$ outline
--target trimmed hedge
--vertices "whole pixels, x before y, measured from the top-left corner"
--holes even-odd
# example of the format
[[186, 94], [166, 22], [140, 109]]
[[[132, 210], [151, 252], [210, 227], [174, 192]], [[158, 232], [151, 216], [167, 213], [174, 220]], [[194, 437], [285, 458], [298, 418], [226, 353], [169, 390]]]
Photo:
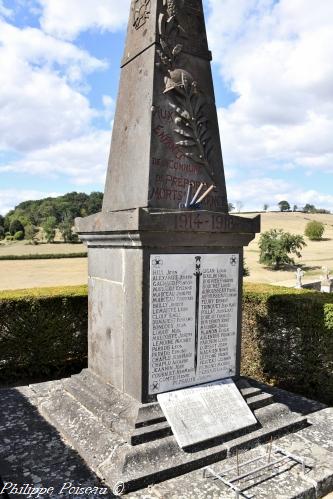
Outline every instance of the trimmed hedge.
[[82, 286], [77, 287], [33, 289], [5, 292], [0, 292], [0, 381], [8, 383], [20, 379], [39, 378], [47, 376], [55, 377], [69, 372], [74, 369], [80, 370], [86, 365], [87, 351], [87, 286]]
[[[244, 288], [243, 312], [242, 373], [243, 374], [333, 405], [333, 295], [258, 284], [246, 284]], [[62, 375], [74, 370], [78, 371], [86, 365], [87, 351], [87, 286], [41, 289], [32, 289], [0, 293], [0, 381], [5, 382], [16, 379]]]
[[243, 308], [242, 373], [246, 375], [318, 400], [333, 405], [333, 295], [273, 286], [257, 285], [245, 285]]
[[77, 253], [68, 253], [56, 254], [58, 253], [52, 254], [38, 254], [16, 255], [0, 255], [0, 261], [17, 260], [30, 260], [51, 259], [55, 259], [76, 258], [80, 258], [87, 257], [87, 252], [79, 252]]

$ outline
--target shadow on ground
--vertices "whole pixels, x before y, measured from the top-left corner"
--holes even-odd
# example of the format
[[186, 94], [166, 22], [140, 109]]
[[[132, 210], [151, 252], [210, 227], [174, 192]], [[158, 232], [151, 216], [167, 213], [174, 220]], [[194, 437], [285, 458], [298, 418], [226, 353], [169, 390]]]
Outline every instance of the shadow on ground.
[[[34, 405], [17, 389], [0, 389], [0, 401], [1, 405], [0, 420], [0, 475], [3, 481], [19, 485], [30, 484], [40, 488], [54, 488], [54, 492], [40, 497], [64, 498], [101, 497], [110, 499], [115, 497], [109, 489], [102, 495], [94, 495], [70, 493], [67, 488], [61, 493], [62, 485], [71, 483], [73, 487], [79, 487], [83, 488], [94, 487], [101, 489], [105, 488], [98, 478], [86, 465], [79, 455], [62, 440], [59, 433], [41, 416]], [[8, 497], [21, 498], [27, 495], [15, 494], [9, 494]]]

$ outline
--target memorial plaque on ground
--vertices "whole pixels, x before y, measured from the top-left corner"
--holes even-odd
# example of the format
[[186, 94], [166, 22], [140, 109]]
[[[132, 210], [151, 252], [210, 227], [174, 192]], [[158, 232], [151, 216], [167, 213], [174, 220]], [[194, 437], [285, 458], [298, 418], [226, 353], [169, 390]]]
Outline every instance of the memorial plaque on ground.
[[231, 378], [212, 385], [200, 386], [157, 395], [158, 401], [180, 447], [185, 448], [220, 436], [224, 436], [255, 425], [257, 421]]
[[151, 256], [150, 269], [150, 312], [149, 335], [149, 393], [155, 394], [231, 377], [236, 374], [239, 288], [239, 254], [163, 254]]

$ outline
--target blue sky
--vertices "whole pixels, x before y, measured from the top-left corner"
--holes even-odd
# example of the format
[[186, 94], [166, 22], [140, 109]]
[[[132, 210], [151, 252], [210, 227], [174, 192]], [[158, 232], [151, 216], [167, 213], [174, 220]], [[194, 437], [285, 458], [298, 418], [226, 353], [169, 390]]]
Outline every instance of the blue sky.
[[[333, 3], [326, 0], [204, 0], [209, 42], [214, 57], [213, 70], [229, 201], [242, 203], [244, 210], [261, 209], [266, 202], [273, 210], [281, 199], [288, 199], [291, 204], [301, 206], [308, 203], [333, 210], [332, 174], [333, 170]], [[32, 199], [74, 191], [103, 190], [119, 76], [119, 65], [122, 54], [130, 1], [102, 0], [0, 0], [0, 58], [2, 70], [0, 76], [0, 212], [4, 213], [23, 200]]]

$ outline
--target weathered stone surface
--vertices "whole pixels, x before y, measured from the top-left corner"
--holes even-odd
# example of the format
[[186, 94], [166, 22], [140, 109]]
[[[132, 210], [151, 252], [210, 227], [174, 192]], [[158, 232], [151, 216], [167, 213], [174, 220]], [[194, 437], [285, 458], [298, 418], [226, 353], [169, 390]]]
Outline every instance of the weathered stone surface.
[[107, 213], [103, 212], [84, 218], [76, 218], [76, 225], [77, 231], [83, 239], [84, 235], [117, 233], [124, 231], [131, 233], [139, 232], [144, 238], [145, 232], [190, 233], [192, 237], [198, 233], [222, 235], [223, 234], [250, 234], [254, 236], [255, 233], [260, 232], [260, 215], [253, 218], [248, 218], [211, 211], [205, 211], [201, 210], [189, 211], [180, 210], [172, 211], [162, 211], [146, 209], [134, 209]]
[[124, 361], [122, 320], [124, 303], [124, 296], [122, 284], [98, 278], [89, 278], [89, 314], [88, 325], [89, 329], [88, 338], [88, 364], [92, 371], [104, 378], [106, 382], [111, 383], [122, 392], [124, 388], [123, 382], [124, 380]]
[[218, 437], [222, 437], [246, 428], [257, 426], [257, 421], [232, 380], [228, 379], [216, 384], [185, 389], [167, 393], [159, 394], [157, 398], [166, 417], [171, 426], [174, 435], [180, 447], [185, 448]]
[[123, 280], [123, 275], [124, 255], [123, 251], [104, 248], [93, 248], [89, 251], [88, 266], [88, 275], [90, 278], [101, 279], [122, 284]]
[[202, 202], [204, 208], [227, 212], [227, 200], [210, 62], [201, 0], [178, 2], [144, 2], [132, 0], [130, 17], [115, 118], [103, 207], [104, 212], [143, 207], [178, 209], [180, 203], [184, 202], [189, 184], [193, 183], [192, 196], [202, 182], [216, 187]]

